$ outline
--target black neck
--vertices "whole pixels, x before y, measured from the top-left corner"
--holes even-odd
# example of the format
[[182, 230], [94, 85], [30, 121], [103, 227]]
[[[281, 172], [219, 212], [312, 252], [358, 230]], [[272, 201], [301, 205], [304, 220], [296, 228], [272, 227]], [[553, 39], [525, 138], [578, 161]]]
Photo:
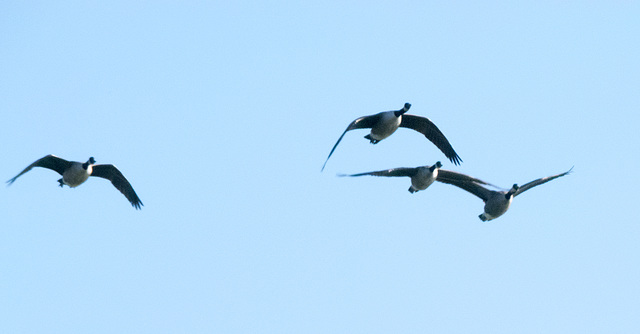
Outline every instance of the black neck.
[[402, 109], [401, 110], [395, 111], [394, 110], [394, 115], [397, 117], [399, 117], [403, 115], [406, 111], [407, 110]]

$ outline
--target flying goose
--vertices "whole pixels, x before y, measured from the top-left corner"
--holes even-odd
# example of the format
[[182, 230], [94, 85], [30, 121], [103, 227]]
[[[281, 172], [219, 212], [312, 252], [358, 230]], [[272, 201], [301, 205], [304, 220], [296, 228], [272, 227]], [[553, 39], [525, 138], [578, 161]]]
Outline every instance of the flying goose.
[[495, 191], [487, 189], [476, 182], [468, 182], [455, 179], [449, 179], [437, 180], [442, 182], [451, 184], [467, 191], [477, 196], [485, 202], [484, 212], [478, 216], [483, 221], [490, 221], [504, 214], [509, 208], [514, 197], [534, 187], [568, 174], [572, 171], [573, 167], [571, 169], [563, 173], [538, 179], [519, 187], [516, 183], [507, 191]]
[[84, 163], [66, 160], [50, 154], [34, 162], [13, 178], [7, 181], [10, 186], [16, 179], [30, 170], [34, 167], [43, 167], [53, 170], [63, 176], [58, 180], [60, 188], [66, 185], [72, 188], [79, 186], [87, 180], [89, 176], [95, 176], [107, 179], [125, 196], [136, 209], [140, 209], [143, 204], [128, 181], [120, 171], [113, 164], [105, 164], [95, 165], [94, 157], [90, 157], [88, 161]]
[[371, 144], [375, 144], [391, 135], [400, 127], [410, 128], [421, 133], [438, 147], [452, 163], [459, 165], [462, 160], [458, 156], [445, 136], [436, 126], [436, 125], [427, 118], [415, 115], [405, 114], [411, 106], [410, 102], [405, 104], [401, 110], [381, 112], [373, 115], [359, 117], [350, 124], [339, 138], [329, 154], [322, 168], [322, 171], [330, 157], [344, 136], [348, 131], [356, 129], [371, 128], [370, 134], [363, 137], [369, 140]]
[[385, 170], [353, 174], [338, 174], [338, 176], [347, 176], [354, 177], [368, 175], [390, 177], [411, 177], [411, 185], [408, 191], [412, 193], [428, 188], [434, 181], [438, 181], [448, 183], [457, 180], [460, 182], [475, 182], [480, 184], [494, 186], [486, 182], [463, 174], [441, 169], [442, 164], [439, 160], [432, 166], [423, 166], [412, 168], [402, 167]]

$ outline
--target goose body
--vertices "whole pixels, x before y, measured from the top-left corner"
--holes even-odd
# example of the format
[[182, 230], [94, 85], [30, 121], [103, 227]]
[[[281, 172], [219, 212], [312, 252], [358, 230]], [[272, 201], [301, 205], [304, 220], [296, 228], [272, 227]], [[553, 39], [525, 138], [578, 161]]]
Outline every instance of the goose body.
[[513, 198], [529, 189], [566, 175], [570, 173], [572, 169], [566, 172], [538, 179], [530, 182], [522, 186], [515, 184], [507, 191], [496, 191], [488, 189], [478, 182], [470, 182], [458, 179], [446, 179], [438, 180], [446, 183], [451, 184], [469, 192], [477, 196], [485, 202], [484, 212], [478, 216], [483, 221], [489, 221], [499, 217], [508, 211], [513, 200]]
[[375, 144], [384, 139], [390, 136], [400, 127], [402, 119], [402, 114], [408, 110], [410, 106], [405, 105], [403, 109], [399, 111], [392, 111], [382, 112], [377, 115], [378, 120], [372, 125], [369, 135], [365, 136], [365, 138], [370, 140], [370, 143]]
[[93, 166], [90, 164], [85, 164], [77, 162], [71, 162], [68, 168], [63, 172], [62, 177], [60, 184], [61, 188], [65, 184], [72, 188], [79, 186], [83, 183], [88, 179], [92, 172]]
[[400, 127], [410, 128], [421, 133], [441, 150], [450, 161], [457, 165], [462, 161], [442, 132], [438, 129], [436, 125], [427, 118], [414, 115], [405, 114], [410, 109], [411, 104], [405, 103], [404, 107], [399, 110], [382, 112], [372, 115], [359, 117], [351, 123], [339, 138], [330, 152], [322, 168], [323, 171], [327, 162], [346, 133], [351, 130], [369, 128], [371, 132], [364, 137], [369, 140], [371, 144], [376, 144], [382, 140], [390, 136]]
[[427, 189], [430, 185], [434, 183], [438, 175], [441, 164], [439, 161], [436, 165], [429, 167], [425, 166], [419, 167], [415, 169], [415, 174], [411, 178], [411, 186], [408, 191], [411, 193]]
[[82, 184], [91, 176], [101, 177], [110, 180], [113, 185], [117, 189], [127, 198], [134, 208], [140, 209], [143, 204], [128, 181], [124, 176], [114, 165], [108, 164], [104, 164], [96, 165], [93, 157], [90, 157], [88, 161], [84, 163], [66, 160], [50, 154], [42, 158], [37, 160], [7, 182], [9, 186], [19, 177], [29, 171], [34, 167], [41, 167], [53, 170], [60, 174], [62, 178], [58, 180], [60, 188], [64, 185], [74, 188]]
[[395, 177], [410, 177], [411, 181], [411, 187], [407, 190], [411, 193], [427, 189], [432, 184], [436, 181], [445, 182], [448, 180], [457, 180], [460, 182], [474, 182], [486, 185], [491, 185], [483, 181], [463, 174], [441, 169], [442, 163], [439, 161], [431, 166], [423, 166], [411, 168], [403, 167], [396, 168], [385, 170], [353, 174], [338, 174], [338, 176], [348, 176], [352, 177], [368, 175], [374, 176]]
[[488, 198], [485, 202], [484, 212], [478, 216], [483, 221], [489, 221], [494, 219], [504, 214], [509, 208], [513, 200], [514, 192], [518, 190], [513, 188], [507, 192], [501, 191], [500, 192], [496, 191], [489, 193]]

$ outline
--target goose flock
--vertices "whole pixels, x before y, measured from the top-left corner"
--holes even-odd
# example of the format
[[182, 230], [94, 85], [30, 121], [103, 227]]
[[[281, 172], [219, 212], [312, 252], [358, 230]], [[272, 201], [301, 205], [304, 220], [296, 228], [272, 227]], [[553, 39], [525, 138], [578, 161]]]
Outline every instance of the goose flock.
[[[442, 169], [442, 163], [438, 161], [433, 165], [410, 168], [403, 167], [353, 174], [338, 174], [338, 176], [356, 177], [360, 176], [409, 177], [411, 182], [408, 192], [413, 193], [425, 190], [436, 181], [458, 187], [482, 199], [485, 204], [483, 213], [478, 216], [483, 221], [490, 221], [503, 215], [509, 208], [514, 197], [529, 189], [570, 173], [571, 169], [563, 173], [541, 178], [519, 186], [515, 184], [508, 190], [492, 190], [488, 187], [499, 188], [480, 179], [456, 172]], [[462, 160], [453, 148], [449, 141], [433, 122], [427, 118], [410, 114], [406, 114], [411, 107], [411, 103], [405, 103], [402, 109], [382, 112], [372, 115], [360, 117], [351, 122], [339, 138], [331, 150], [321, 169], [323, 171], [328, 161], [347, 132], [357, 129], [370, 129], [370, 133], [364, 137], [372, 144], [376, 144], [390, 136], [400, 127], [414, 130], [422, 134], [430, 141], [455, 165], [460, 165]], [[58, 180], [60, 188], [65, 185], [74, 188], [82, 184], [91, 176], [99, 177], [111, 181], [114, 187], [122, 193], [135, 209], [140, 209], [143, 204], [131, 185], [121, 172], [113, 164], [96, 164], [95, 158], [91, 157], [85, 162], [69, 161], [50, 154], [33, 162], [13, 178], [7, 181], [8, 185], [13, 184], [17, 178], [36, 167], [51, 169], [63, 177]]]
[[[396, 177], [410, 177], [411, 185], [408, 190], [412, 193], [424, 190], [436, 181], [452, 185], [464, 190], [482, 199], [485, 204], [483, 213], [478, 216], [483, 221], [490, 221], [503, 215], [509, 208], [514, 197], [529, 189], [570, 173], [573, 167], [566, 172], [538, 179], [520, 186], [515, 184], [507, 191], [492, 190], [487, 187], [499, 188], [484, 181], [464, 174], [442, 169], [442, 164], [440, 160], [431, 166], [423, 166], [412, 168], [402, 167], [385, 170], [359, 173], [355, 174], [337, 174], [343, 176], [355, 177], [368, 175], [373, 176]], [[368, 116], [359, 117], [351, 123], [340, 137], [330, 152], [321, 170], [325, 167], [327, 162], [346, 133], [351, 130], [365, 128], [370, 128], [371, 132], [366, 137], [373, 145], [390, 136], [400, 127], [410, 128], [421, 133], [441, 150], [453, 164], [459, 165], [462, 161], [442, 132], [427, 118], [406, 113], [412, 105], [406, 103], [401, 110], [383, 112]]]

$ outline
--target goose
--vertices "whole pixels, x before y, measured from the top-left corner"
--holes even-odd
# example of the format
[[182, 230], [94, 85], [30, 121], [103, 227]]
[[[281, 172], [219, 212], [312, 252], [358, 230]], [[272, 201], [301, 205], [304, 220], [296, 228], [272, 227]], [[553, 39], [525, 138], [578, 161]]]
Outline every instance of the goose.
[[372, 115], [360, 117], [353, 121], [349, 125], [340, 137], [330, 152], [323, 166], [321, 172], [325, 167], [327, 162], [342, 139], [347, 132], [354, 129], [371, 128], [370, 134], [363, 137], [369, 140], [371, 144], [376, 144], [394, 133], [400, 127], [410, 128], [421, 133], [441, 150], [450, 161], [458, 166], [462, 161], [442, 132], [438, 129], [436, 125], [427, 118], [415, 115], [405, 114], [411, 107], [411, 103], [405, 103], [403, 108], [399, 110], [382, 112]]
[[486, 182], [463, 174], [441, 169], [442, 164], [439, 160], [433, 166], [423, 166], [412, 168], [402, 167], [385, 170], [353, 174], [337, 174], [342, 177], [346, 176], [353, 177], [368, 175], [374, 176], [395, 177], [410, 177], [411, 181], [411, 185], [408, 190], [411, 193], [427, 189], [432, 184], [436, 181], [443, 182], [457, 180], [460, 182], [475, 182], [480, 184], [494, 186]]
[[475, 195], [485, 202], [484, 212], [478, 216], [483, 221], [489, 221], [497, 218], [504, 214], [509, 208], [514, 197], [532, 188], [568, 174], [572, 171], [573, 167], [566, 172], [538, 179], [525, 184], [521, 186], [515, 184], [507, 191], [495, 191], [487, 189], [477, 182], [468, 182], [457, 179], [443, 179], [442, 182], [454, 185]]
[[113, 164], [105, 164], [95, 165], [95, 159], [91, 156], [88, 161], [84, 163], [72, 161], [68, 161], [51, 154], [50, 154], [34, 162], [13, 178], [7, 181], [8, 185], [13, 184], [17, 178], [29, 171], [34, 167], [41, 167], [53, 170], [63, 176], [58, 180], [60, 188], [64, 185], [74, 188], [82, 184], [91, 176], [101, 177], [110, 180], [113, 185], [127, 198], [134, 208], [140, 209], [143, 204], [128, 181], [120, 171]]

